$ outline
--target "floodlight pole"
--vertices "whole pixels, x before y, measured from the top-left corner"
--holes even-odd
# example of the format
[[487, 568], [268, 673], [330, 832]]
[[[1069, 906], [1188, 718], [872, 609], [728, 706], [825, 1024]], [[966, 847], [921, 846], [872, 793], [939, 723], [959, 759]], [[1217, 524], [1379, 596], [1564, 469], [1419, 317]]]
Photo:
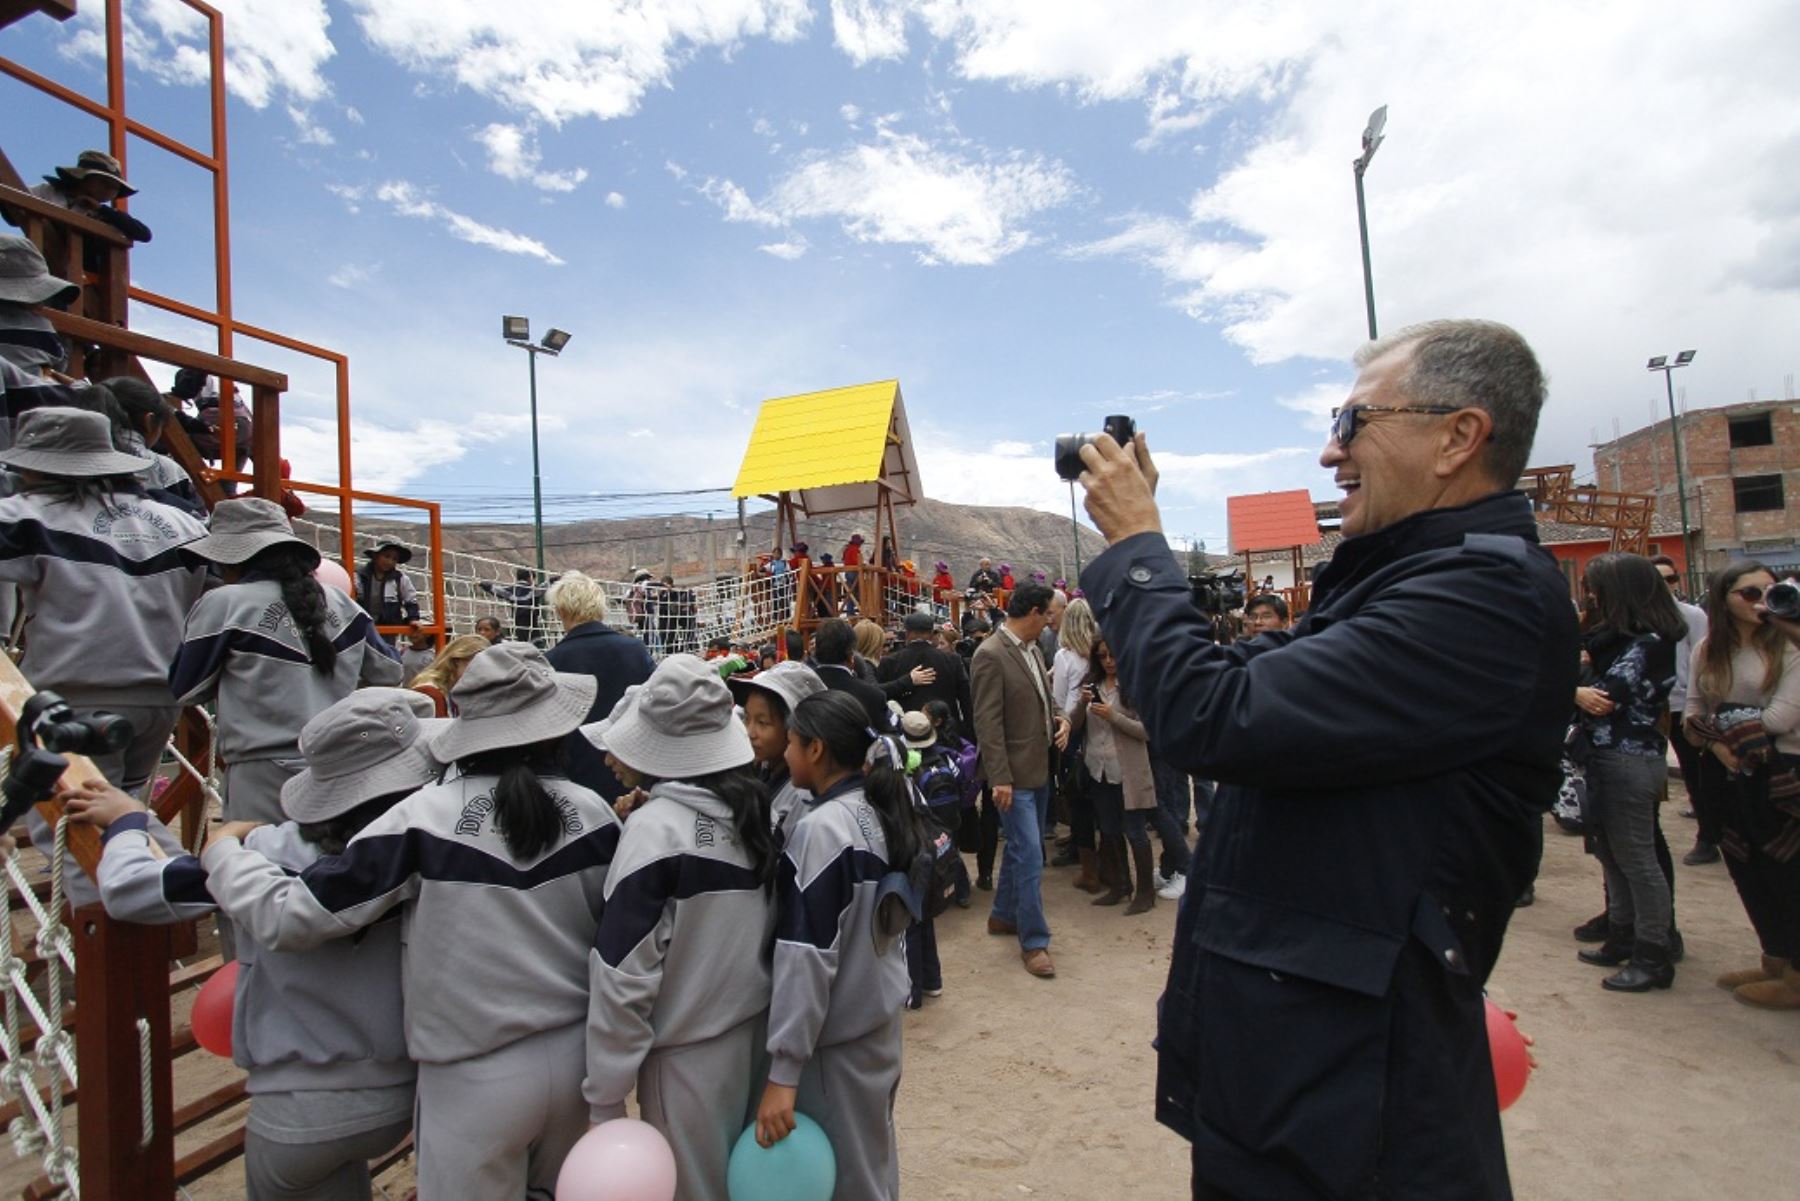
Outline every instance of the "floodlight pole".
[[1372, 279], [1372, 269], [1364, 189], [1364, 175], [1377, 149], [1384, 139], [1382, 131], [1385, 127], [1386, 105], [1372, 113], [1362, 137], [1363, 153], [1353, 161], [1353, 170], [1359, 228], [1369, 341], [1375, 341], [1378, 335]]
[[534, 534], [536, 568], [540, 580], [546, 570], [544, 549], [537, 405], [537, 395], [535, 365], [538, 348], [527, 345], [530, 383], [530, 416], [533, 464]]
[[1673, 456], [1677, 483], [1679, 515], [1682, 534], [1684, 573], [1687, 577], [1688, 595], [1695, 596], [1695, 585], [1698, 575], [1694, 566], [1686, 492], [1684, 463], [1672, 385], [1672, 370], [1689, 365], [1685, 362], [1666, 362], [1661, 366], [1649, 368], [1664, 374], [1673, 448]]

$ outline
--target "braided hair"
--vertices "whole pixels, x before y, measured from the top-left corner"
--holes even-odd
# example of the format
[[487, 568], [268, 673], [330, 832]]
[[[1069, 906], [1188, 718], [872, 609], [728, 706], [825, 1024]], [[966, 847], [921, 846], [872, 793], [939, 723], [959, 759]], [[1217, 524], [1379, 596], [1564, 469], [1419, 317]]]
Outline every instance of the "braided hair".
[[330, 611], [324, 589], [312, 575], [320, 558], [312, 548], [292, 543], [280, 543], [258, 552], [245, 563], [245, 568], [272, 577], [279, 585], [283, 601], [306, 646], [313, 670], [323, 676], [334, 673], [338, 653], [331, 634]]

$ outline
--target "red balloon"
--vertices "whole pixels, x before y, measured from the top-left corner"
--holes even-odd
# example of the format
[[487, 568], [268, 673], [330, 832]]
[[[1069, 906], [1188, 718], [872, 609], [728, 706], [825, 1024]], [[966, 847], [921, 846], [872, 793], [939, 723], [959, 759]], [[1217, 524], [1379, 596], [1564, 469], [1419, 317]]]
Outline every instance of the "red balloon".
[[323, 558], [313, 574], [320, 583], [334, 586], [347, 595], [354, 596], [353, 584], [350, 576], [341, 564], [329, 558]]
[[1511, 1018], [1490, 999], [1485, 999], [1486, 1027], [1494, 1071], [1499, 1109], [1505, 1110], [1518, 1100], [1526, 1086], [1531, 1067], [1528, 1050], [1524, 1038]]
[[230, 1059], [232, 1055], [232, 1021], [239, 967], [235, 960], [226, 964], [204, 983], [192, 1007], [190, 1023], [197, 1042], [205, 1049], [223, 1058]]

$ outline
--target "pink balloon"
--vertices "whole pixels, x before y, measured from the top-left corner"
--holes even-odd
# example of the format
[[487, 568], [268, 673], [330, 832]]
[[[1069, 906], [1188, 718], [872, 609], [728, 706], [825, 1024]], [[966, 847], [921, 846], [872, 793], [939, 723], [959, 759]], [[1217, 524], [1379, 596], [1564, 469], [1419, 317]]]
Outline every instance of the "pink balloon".
[[234, 960], [225, 965], [204, 983], [191, 1009], [190, 1026], [200, 1046], [214, 1054], [227, 1059], [232, 1057], [232, 1021], [239, 964]]
[[673, 1154], [662, 1134], [654, 1127], [637, 1119], [619, 1118], [592, 1128], [571, 1150], [560, 1169], [555, 1194], [559, 1201], [672, 1201], [676, 1187], [676, 1167]]
[[1516, 1102], [1525, 1089], [1531, 1069], [1528, 1050], [1522, 1035], [1511, 1018], [1491, 1000], [1485, 1000], [1487, 1032], [1496, 1084], [1499, 1109], [1504, 1110]]
[[351, 578], [341, 564], [329, 558], [323, 558], [313, 574], [320, 583], [333, 586], [348, 595], [355, 596]]

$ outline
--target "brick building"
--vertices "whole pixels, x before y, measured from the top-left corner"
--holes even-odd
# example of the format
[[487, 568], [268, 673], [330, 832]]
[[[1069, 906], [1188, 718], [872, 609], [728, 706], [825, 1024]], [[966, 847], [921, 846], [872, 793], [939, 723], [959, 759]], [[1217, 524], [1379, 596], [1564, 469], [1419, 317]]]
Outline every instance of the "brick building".
[[[1752, 402], [1686, 413], [1679, 418], [1690, 525], [1694, 535], [1696, 564], [1709, 571], [1736, 557], [1754, 556], [1774, 567], [1800, 567], [1800, 399], [1772, 402]], [[1602, 489], [1655, 495], [1660, 529], [1664, 521], [1679, 522], [1679, 506], [1669, 421], [1663, 421], [1594, 447], [1595, 484]]]

